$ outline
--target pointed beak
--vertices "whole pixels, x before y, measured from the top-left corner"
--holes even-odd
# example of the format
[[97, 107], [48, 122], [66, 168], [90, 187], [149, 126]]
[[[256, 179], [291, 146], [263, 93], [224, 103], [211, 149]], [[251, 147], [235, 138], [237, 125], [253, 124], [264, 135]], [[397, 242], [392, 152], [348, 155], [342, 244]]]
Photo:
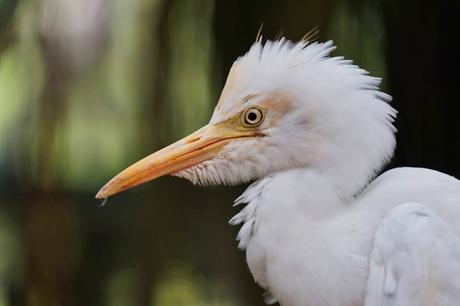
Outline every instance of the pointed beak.
[[104, 186], [99, 191], [96, 196], [96, 199], [104, 199], [110, 196], [138, 185], [168, 174], [171, 174], [193, 166], [207, 160], [214, 158], [226, 144], [237, 139], [257, 136], [255, 131], [241, 130], [235, 129], [232, 125], [222, 123], [214, 125], [209, 124], [190, 135], [152, 154], [137, 162], [121, 172], [113, 178]]

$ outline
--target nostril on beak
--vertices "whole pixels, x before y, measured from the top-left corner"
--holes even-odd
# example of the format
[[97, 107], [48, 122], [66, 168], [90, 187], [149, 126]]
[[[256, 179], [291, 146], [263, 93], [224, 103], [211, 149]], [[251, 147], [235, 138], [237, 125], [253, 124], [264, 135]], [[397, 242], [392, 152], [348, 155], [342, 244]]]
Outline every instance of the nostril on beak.
[[201, 137], [197, 136], [199, 137], [195, 137], [193, 138], [188, 140], [187, 142], [188, 144], [193, 143], [201, 139]]

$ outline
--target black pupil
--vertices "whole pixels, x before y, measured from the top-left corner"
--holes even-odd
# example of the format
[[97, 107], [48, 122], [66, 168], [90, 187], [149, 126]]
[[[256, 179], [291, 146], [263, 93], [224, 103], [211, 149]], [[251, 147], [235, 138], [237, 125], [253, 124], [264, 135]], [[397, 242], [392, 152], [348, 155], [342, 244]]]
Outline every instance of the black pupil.
[[247, 116], [248, 121], [253, 122], [257, 119], [258, 116], [257, 115], [255, 112], [249, 112]]

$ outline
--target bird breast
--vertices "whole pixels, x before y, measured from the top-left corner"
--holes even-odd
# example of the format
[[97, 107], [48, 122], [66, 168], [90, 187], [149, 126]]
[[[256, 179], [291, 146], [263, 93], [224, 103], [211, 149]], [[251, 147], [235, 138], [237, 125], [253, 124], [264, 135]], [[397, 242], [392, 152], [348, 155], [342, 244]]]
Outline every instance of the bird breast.
[[[294, 173], [294, 181], [275, 176], [264, 179], [250, 186], [246, 192], [236, 200], [236, 204], [247, 203], [246, 207], [229, 222], [233, 224], [243, 223], [238, 235], [239, 247], [246, 250], [247, 261], [252, 274], [257, 283], [272, 293], [283, 306], [304, 306], [308, 305], [321, 306], [349, 306], [362, 305], [368, 266], [368, 257], [374, 229], [363, 224], [358, 224], [352, 221], [359, 217], [349, 213], [345, 214], [338, 213], [340, 204], [336, 203], [339, 199], [327, 192], [321, 195], [310, 196], [303, 186], [296, 188], [295, 184], [308, 184], [306, 175], [301, 181]], [[328, 208], [320, 212], [315, 206], [322, 202]], [[309, 203], [309, 200], [318, 199], [319, 203]], [[323, 184], [317, 180], [316, 184]], [[330, 210], [333, 206], [337, 210]], [[325, 213], [329, 209], [329, 215]]]

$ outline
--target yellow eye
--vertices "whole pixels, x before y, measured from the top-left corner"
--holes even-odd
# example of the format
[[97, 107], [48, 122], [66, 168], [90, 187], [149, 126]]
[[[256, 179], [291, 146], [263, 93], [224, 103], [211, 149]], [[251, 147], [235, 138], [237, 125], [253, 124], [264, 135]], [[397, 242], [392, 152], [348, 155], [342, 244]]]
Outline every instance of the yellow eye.
[[243, 116], [243, 120], [245, 125], [250, 127], [254, 127], [258, 126], [263, 122], [264, 116], [264, 112], [260, 109], [256, 107], [251, 107], [244, 111]]

